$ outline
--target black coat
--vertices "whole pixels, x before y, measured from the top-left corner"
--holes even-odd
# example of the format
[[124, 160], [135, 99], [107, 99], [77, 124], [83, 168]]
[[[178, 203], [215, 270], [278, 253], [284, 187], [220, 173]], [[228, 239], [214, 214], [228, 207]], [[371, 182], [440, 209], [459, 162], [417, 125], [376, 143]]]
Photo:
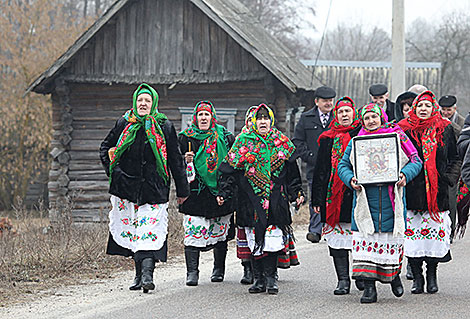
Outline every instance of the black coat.
[[[225, 162], [218, 168], [221, 175], [219, 179], [219, 195], [226, 199], [230, 198], [234, 201], [236, 212], [236, 222], [239, 227], [254, 227], [255, 223], [254, 219], [255, 207], [260, 199], [254, 192], [243, 170], [235, 169]], [[270, 197], [270, 201], [268, 213], [268, 225], [275, 225], [281, 227], [292, 224], [291, 214], [289, 208], [289, 202], [295, 201], [298, 196], [299, 192], [304, 195], [302, 188], [299, 170], [296, 161], [291, 157], [285, 164], [278, 177], [273, 177], [273, 188]]]
[[302, 114], [295, 128], [295, 132], [292, 140], [296, 147], [294, 158], [300, 157], [303, 161], [307, 163], [307, 179], [310, 183], [313, 178], [313, 174], [319, 147], [317, 141], [320, 135], [325, 131], [329, 129], [328, 126], [332, 119], [332, 115], [331, 111], [326, 128], [323, 128], [319, 114], [318, 107], [316, 106], [309, 111], [302, 113]]
[[[456, 142], [453, 126], [449, 123], [442, 134], [442, 145], [438, 145], [436, 156], [436, 166], [438, 173], [438, 187], [437, 202], [439, 211], [445, 211], [449, 209], [449, 186], [455, 185], [459, 177], [459, 169], [461, 162], [458, 156], [456, 146]], [[424, 211], [428, 210], [424, 172], [424, 165], [422, 171], [411, 181], [406, 186], [406, 199], [407, 209]], [[424, 163], [422, 148], [411, 135], [409, 130], [405, 131], [416, 148], [419, 156]]]
[[[139, 205], [148, 204], [157, 204], [169, 202], [170, 181], [166, 182], [163, 179], [157, 172], [156, 167], [156, 160], [143, 128], [137, 131], [135, 139], [133, 143], [122, 155], [117, 164], [113, 169], [109, 193], [116, 196], [130, 201]], [[176, 186], [176, 192], [178, 197], [187, 197], [189, 194], [189, 188], [186, 175], [186, 168], [178, 145], [176, 132], [171, 122], [167, 119], [161, 127], [165, 138], [168, 157], [168, 167], [175, 182]], [[100, 151], [100, 155], [101, 161], [107, 175], [109, 176], [109, 170], [110, 160], [108, 154], [109, 149], [116, 146], [118, 140], [122, 132], [128, 123], [124, 118], [120, 118], [101, 144]]]
[[395, 103], [387, 99], [386, 102], [387, 105], [386, 112], [388, 119], [389, 123], [390, 122], [396, 119], [396, 114], [395, 107], [396, 109]]
[[[209, 190], [206, 186], [200, 179], [196, 170], [196, 177], [194, 181], [190, 183], [190, 194], [188, 199], [179, 207], [179, 211], [185, 214], [195, 216], [199, 216], [207, 218], [211, 218], [223, 216], [233, 212], [233, 203], [230, 199], [221, 206], [217, 205], [216, 197]], [[203, 141], [183, 135], [179, 135], [179, 141], [180, 149], [184, 155], [188, 150], [188, 142], [191, 142], [191, 150], [196, 154]], [[226, 144], [229, 151], [235, 139], [231, 133], [227, 132], [228, 133], [225, 137]]]
[[[323, 138], [320, 142], [319, 150], [317, 160], [314, 171], [312, 189], [311, 197], [312, 199], [312, 207], [318, 206], [320, 207], [321, 217], [321, 222], [326, 223], [326, 202], [328, 185], [331, 173], [331, 162], [333, 139], [329, 138]], [[353, 196], [353, 192], [348, 186], [343, 195], [343, 200], [341, 205], [340, 220], [338, 221], [349, 223], [351, 222], [351, 217]], [[349, 132], [351, 138], [357, 135], [361, 127], [359, 127]]]

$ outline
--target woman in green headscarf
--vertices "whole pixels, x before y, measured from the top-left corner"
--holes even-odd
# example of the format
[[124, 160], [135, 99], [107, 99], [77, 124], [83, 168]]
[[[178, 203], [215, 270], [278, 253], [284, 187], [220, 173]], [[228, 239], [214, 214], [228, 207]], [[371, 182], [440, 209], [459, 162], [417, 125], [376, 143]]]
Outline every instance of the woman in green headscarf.
[[156, 261], [167, 261], [167, 242], [168, 208], [170, 184], [170, 172], [175, 182], [178, 202], [182, 203], [189, 194], [185, 165], [178, 147], [176, 132], [172, 124], [165, 115], [157, 111], [158, 94], [152, 87], [144, 83], [137, 88], [133, 95], [133, 107], [120, 118], [101, 144], [100, 157], [106, 173], [109, 177], [112, 208], [109, 214], [109, 223], [110, 234], [108, 242], [107, 253], [112, 255], [133, 256], [135, 262], [136, 274], [131, 290], [139, 290], [143, 287], [144, 293], [154, 289], [153, 272]]
[[225, 266], [225, 261], [227, 250], [227, 241], [234, 237], [234, 230], [231, 226], [231, 222], [233, 210], [230, 202], [221, 206], [217, 205], [216, 196], [218, 192], [217, 183], [218, 178], [217, 170], [234, 141], [234, 136], [222, 126], [217, 123], [216, 111], [210, 101], [201, 101], [195, 105], [191, 126], [186, 129], [179, 134], [179, 142], [180, 148], [185, 157], [186, 163], [193, 163], [197, 177], [190, 184], [190, 196], [180, 207], [180, 212], [185, 213], [183, 224], [185, 232], [184, 244], [187, 269], [187, 276], [186, 285], [195, 287], [198, 283], [198, 268], [200, 252], [213, 249], [214, 259], [214, 267], [211, 277], [211, 282], [220, 282], [224, 280]]
[[268, 106], [261, 104], [253, 111], [252, 126], [248, 132], [241, 133], [228, 153], [225, 162], [220, 166], [219, 193], [217, 199], [220, 204], [224, 204], [227, 199], [238, 196], [237, 205], [237, 226], [245, 228], [248, 245], [253, 256], [254, 285], [248, 289], [250, 293], [259, 293], [267, 291], [271, 294], [278, 294], [277, 275], [277, 263], [278, 255], [285, 247], [290, 234], [291, 214], [289, 208], [289, 202], [296, 202], [298, 206], [303, 203], [304, 198], [299, 170], [293, 154], [295, 147], [288, 137], [274, 127], [274, 114]]

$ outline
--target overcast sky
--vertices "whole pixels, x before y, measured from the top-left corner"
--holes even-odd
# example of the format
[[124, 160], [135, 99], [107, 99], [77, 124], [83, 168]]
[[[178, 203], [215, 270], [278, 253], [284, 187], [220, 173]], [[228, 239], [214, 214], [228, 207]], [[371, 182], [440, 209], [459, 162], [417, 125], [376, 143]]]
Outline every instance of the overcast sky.
[[[392, 10], [392, 0], [332, 0], [332, 5], [327, 30], [332, 30], [340, 22], [348, 23], [348, 21], [354, 24], [359, 23], [368, 26], [372, 26], [376, 25], [391, 33]], [[444, 14], [460, 10], [470, 11], [470, 0], [405, 0], [405, 22], [407, 27], [414, 20], [419, 17], [431, 20], [437, 20]], [[324, 28], [330, 0], [318, 0], [315, 2], [316, 10], [316, 16], [314, 21], [317, 31], [308, 33], [316, 38], [321, 37]]]

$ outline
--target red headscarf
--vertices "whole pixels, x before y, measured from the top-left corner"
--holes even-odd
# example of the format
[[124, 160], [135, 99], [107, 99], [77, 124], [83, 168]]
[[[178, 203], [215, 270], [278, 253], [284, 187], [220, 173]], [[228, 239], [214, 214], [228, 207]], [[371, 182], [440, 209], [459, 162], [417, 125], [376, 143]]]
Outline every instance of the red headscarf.
[[[348, 132], [359, 126], [360, 122], [355, 107], [353, 100], [349, 97], [345, 96], [338, 100], [333, 111], [333, 119], [329, 126], [330, 130], [327, 131], [321, 134], [318, 140], [318, 144], [324, 138], [329, 138], [333, 139], [331, 162], [331, 171], [327, 189], [326, 208], [326, 223], [333, 227], [339, 222], [342, 202], [344, 194], [347, 188], [345, 184], [342, 182], [337, 173], [337, 167], [343, 156], [346, 148], [351, 138]], [[352, 108], [354, 116], [352, 124], [348, 126], [344, 126], [339, 123], [337, 111], [344, 106], [348, 106]]]
[[[442, 137], [445, 129], [451, 122], [442, 117], [439, 111], [439, 107], [434, 94], [430, 91], [426, 91], [419, 94], [413, 102], [411, 110], [409, 113], [410, 117], [402, 120], [397, 124], [405, 131], [409, 131], [414, 140], [421, 146], [423, 152], [424, 162], [424, 171], [428, 209], [432, 219], [436, 221], [439, 220], [437, 199], [438, 189], [438, 173], [436, 165], [436, 154], [438, 146], [442, 144]], [[417, 116], [416, 111], [418, 103], [425, 100], [432, 102], [432, 112], [430, 117], [426, 119], [422, 119]]]

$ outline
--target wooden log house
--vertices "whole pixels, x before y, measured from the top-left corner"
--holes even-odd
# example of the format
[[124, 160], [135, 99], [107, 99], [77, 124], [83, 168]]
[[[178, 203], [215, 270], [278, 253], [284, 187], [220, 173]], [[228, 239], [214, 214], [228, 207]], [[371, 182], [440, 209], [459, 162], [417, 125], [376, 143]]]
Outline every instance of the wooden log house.
[[109, 207], [108, 180], [100, 163], [98, 151], [101, 142], [118, 118], [131, 107], [132, 94], [139, 83], [146, 82], [155, 87], [160, 95], [159, 110], [167, 115], [178, 130], [186, 127], [195, 104], [200, 100], [212, 100], [222, 123], [235, 133], [240, 131], [247, 107], [264, 102], [273, 106], [281, 130], [292, 127], [290, 120], [291, 109], [298, 106], [302, 97], [318, 84], [312, 80], [309, 72], [284, 45], [267, 33], [246, 8], [236, 0], [118, 0], [56, 61], [30, 85], [28, 91], [51, 95], [53, 118], [53, 136], [51, 144], [52, 162], [49, 173], [48, 192], [52, 219], [67, 197], [77, 192], [73, 217], [75, 221], [100, 221], [100, 212], [106, 213]]

